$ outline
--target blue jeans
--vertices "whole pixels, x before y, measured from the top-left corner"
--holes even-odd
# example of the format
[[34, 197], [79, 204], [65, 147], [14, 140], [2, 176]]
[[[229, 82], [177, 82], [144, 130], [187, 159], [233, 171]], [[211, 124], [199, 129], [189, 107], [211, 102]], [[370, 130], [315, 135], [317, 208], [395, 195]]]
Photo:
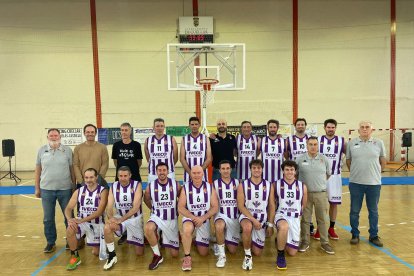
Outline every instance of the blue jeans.
[[[219, 179], [221, 176], [219, 169], [213, 168], [213, 172], [212, 179], [213, 181]], [[237, 172], [236, 168], [232, 168], [231, 174], [231, 178], [237, 178]]]
[[350, 217], [351, 233], [355, 236], [359, 236], [360, 232], [358, 229], [359, 223], [359, 216], [364, 196], [365, 194], [366, 200], [366, 205], [368, 210], [369, 216], [368, 215], [369, 223], [369, 234], [370, 238], [376, 237], [378, 234], [378, 206], [380, 195], [381, 185], [366, 185], [353, 183], [349, 183], [349, 189], [351, 197]]
[[[70, 199], [72, 194], [72, 190], [47, 190], [41, 189], [41, 194], [42, 204], [44, 215], [43, 223], [44, 225], [44, 233], [48, 244], [55, 244], [57, 237], [55, 220], [55, 216], [56, 200], [58, 201], [63, 214], [66, 207]], [[65, 225], [67, 229], [67, 221], [65, 217]]]

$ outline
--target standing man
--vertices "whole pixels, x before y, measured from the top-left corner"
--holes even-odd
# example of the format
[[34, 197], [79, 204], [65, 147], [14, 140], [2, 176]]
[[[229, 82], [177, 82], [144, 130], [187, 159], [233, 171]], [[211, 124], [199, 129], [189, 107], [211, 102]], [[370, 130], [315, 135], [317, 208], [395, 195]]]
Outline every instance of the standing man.
[[282, 163], [283, 174], [283, 178], [274, 183], [275, 200], [277, 208], [274, 224], [277, 230], [276, 239], [277, 259], [276, 261], [278, 270], [285, 270], [287, 266], [285, 258], [285, 250], [290, 256], [294, 256], [298, 252], [300, 237], [300, 219], [302, 215], [303, 208], [307, 203], [307, 190], [305, 185], [300, 181], [296, 180], [296, 173], [298, 169], [297, 163], [291, 160], [287, 160]]
[[286, 159], [289, 159], [295, 161], [297, 157], [307, 152], [307, 147], [306, 143], [309, 136], [305, 133], [306, 129], [307, 123], [305, 118], [297, 118], [294, 123], [295, 129], [295, 134], [291, 136], [288, 137], [286, 141]]
[[84, 143], [78, 145], [74, 148], [73, 161], [73, 165], [77, 184], [82, 184], [84, 179], [83, 178], [83, 173], [86, 169], [90, 168], [94, 168], [98, 173], [98, 183], [106, 185], [105, 178], [108, 169], [109, 163], [109, 158], [108, 151], [106, 146], [94, 140], [97, 134], [97, 128], [92, 124], [86, 124], [83, 129], [86, 140]]
[[212, 160], [211, 152], [210, 143], [209, 139], [203, 134], [199, 132], [200, 125], [200, 121], [198, 117], [191, 117], [189, 120], [189, 126], [191, 133], [184, 136], [182, 140], [180, 154], [180, 161], [184, 169], [184, 184], [190, 181], [191, 168], [198, 165], [202, 167], [203, 171], [203, 181], [207, 181], [208, 178], [206, 169]]
[[213, 181], [220, 178], [220, 167], [219, 165], [222, 160], [226, 160], [230, 162], [231, 172], [231, 178], [237, 178], [236, 163], [234, 157], [237, 151], [236, 139], [234, 135], [227, 133], [227, 122], [223, 119], [219, 119], [217, 122], [217, 128], [218, 134], [210, 134], [210, 139], [211, 149], [213, 161], [213, 175], [212, 177]]
[[245, 255], [242, 266], [243, 270], [250, 270], [253, 268], [252, 253], [256, 256], [260, 256], [264, 247], [266, 234], [270, 237], [273, 233], [273, 223], [275, 216], [275, 206], [273, 186], [269, 181], [262, 179], [263, 163], [260, 159], [254, 159], [249, 164], [252, 176], [248, 179], [243, 181], [238, 187], [237, 192], [237, 204], [241, 214], [240, 213], [239, 219], [242, 230], [242, 238]]
[[245, 180], [251, 178], [251, 173], [250, 162], [258, 157], [260, 153], [260, 138], [253, 134], [252, 133], [252, 123], [249, 121], [243, 121], [241, 124], [241, 133], [237, 137], [237, 175], [238, 179]]
[[264, 137], [261, 141], [261, 147], [262, 160], [264, 164], [263, 174], [263, 178], [268, 181], [272, 183], [282, 178], [283, 176], [281, 165], [284, 161], [285, 143], [284, 139], [281, 137], [277, 138], [277, 134], [279, 126], [279, 120], [270, 119], [267, 123], [268, 136]]
[[321, 249], [329, 254], [335, 254], [335, 253], [328, 240], [328, 235], [326, 223], [326, 219], [328, 208], [327, 195], [326, 191], [327, 187], [327, 180], [330, 176], [331, 171], [329, 161], [326, 156], [318, 152], [318, 137], [310, 136], [307, 141], [307, 152], [298, 157], [296, 161], [299, 167], [299, 180], [306, 185], [308, 194], [307, 200], [307, 204], [304, 209], [301, 224], [301, 240], [299, 250], [300, 252], [304, 252], [309, 249], [310, 229], [310, 223], [314, 206], [315, 208], [315, 215], [320, 235]]
[[[56, 200], [58, 201], [63, 214], [66, 207], [72, 195], [72, 191], [75, 187], [75, 177], [72, 165], [72, 150], [68, 147], [61, 144], [61, 140], [60, 131], [55, 128], [50, 128], [47, 135], [48, 144], [41, 147], [38, 151], [35, 172], [35, 194], [37, 198], [41, 198], [44, 215], [43, 221], [44, 227], [44, 232], [47, 242], [47, 246], [43, 249], [44, 253], [52, 253], [56, 248], [56, 241], [57, 237], [55, 219], [55, 212]], [[65, 219], [65, 225], [67, 228], [67, 220]]]
[[178, 160], [178, 149], [177, 144], [175, 138], [169, 135], [164, 135], [165, 129], [165, 124], [164, 119], [160, 118], [154, 119], [153, 127], [155, 135], [151, 136], [146, 139], [144, 148], [146, 159], [148, 163], [148, 183], [152, 182], [158, 178], [156, 171], [157, 164], [162, 163], [166, 163], [169, 170], [168, 173], [168, 178], [175, 179], [175, 165]]
[[170, 248], [169, 249], [171, 256], [178, 257], [179, 253], [179, 240], [178, 217], [177, 207], [178, 197], [182, 188], [175, 179], [168, 178], [169, 171], [168, 166], [166, 163], [161, 162], [156, 165], [157, 179], [149, 183], [146, 189], [144, 200], [146, 205], [151, 211], [150, 217], [145, 226], [145, 235], [153, 252], [153, 259], [149, 265], [149, 269], [152, 270], [156, 269], [163, 261], [158, 244], [160, 232], [162, 231], [163, 238], [162, 241], [162, 246]]
[[376, 246], [382, 247], [383, 243], [378, 236], [378, 204], [380, 196], [381, 184], [381, 173], [384, 169], [386, 164], [384, 144], [382, 140], [371, 137], [373, 129], [371, 121], [363, 121], [359, 123], [359, 137], [353, 139], [348, 143], [346, 153], [347, 165], [350, 170], [349, 189], [351, 197], [350, 220], [352, 238], [350, 241], [351, 244], [358, 244], [360, 239], [359, 237], [360, 231], [358, 230], [359, 222], [359, 216], [364, 196], [366, 197], [366, 203], [369, 214], [369, 241]]
[[[127, 242], [134, 245], [136, 255], [141, 256], [144, 252], [144, 235], [142, 227], [143, 220], [142, 211], [142, 187], [140, 182], [131, 179], [131, 172], [129, 167], [125, 166], [121, 166], [117, 171], [118, 179], [110, 188], [109, 192], [107, 208], [107, 214], [108, 220], [105, 225], [104, 230], [104, 235], [108, 253], [108, 258], [104, 266], [104, 270], [108, 270], [114, 266], [117, 262], [117, 258], [115, 249], [113, 232], [118, 236], [120, 236], [127, 231]], [[117, 213], [114, 216], [114, 207]]]
[[[125, 166], [129, 167], [131, 174], [131, 179], [140, 182], [142, 181], [139, 170], [142, 164], [142, 152], [140, 143], [131, 139], [132, 129], [131, 125], [127, 122], [120, 125], [121, 136], [122, 140], [114, 143], [112, 149], [112, 157], [117, 173], [119, 168]], [[118, 176], [117, 174], [114, 181], [118, 181]]]
[[[337, 213], [338, 206], [342, 201], [342, 180], [341, 176], [342, 156], [345, 152], [346, 148], [344, 137], [337, 136], [335, 133], [337, 125], [337, 121], [333, 119], [327, 119], [324, 123], [325, 135], [318, 137], [319, 145], [319, 152], [323, 154], [328, 158], [331, 170], [331, 175], [327, 183], [327, 190], [329, 205], [329, 209], [330, 225], [328, 231], [329, 238], [336, 240], [339, 238], [334, 229]], [[319, 232], [315, 232], [314, 238], [320, 238]]]
[[231, 177], [232, 168], [231, 167], [231, 162], [223, 159], [219, 164], [221, 177], [214, 181], [213, 185], [218, 196], [219, 207], [219, 211], [216, 215], [214, 220], [216, 237], [217, 238], [218, 258], [216, 266], [220, 268], [225, 266], [226, 261], [225, 248], [226, 243], [228, 249], [231, 254], [235, 254], [240, 241], [240, 225], [238, 220], [239, 212], [237, 205], [237, 188], [239, 184], [238, 180]]
[[[67, 266], [67, 270], [75, 270], [81, 261], [77, 248], [77, 239], [85, 235], [86, 237], [87, 244], [93, 247], [92, 253], [97, 256], [99, 255], [99, 248], [104, 226], [104, 212], [106, 207], [108, 195], [108, 190], [97, 183], [98, 175], [96, 170], [92, 168], [88, 168], [84, 173], [84, 177], [85, 185], [76, 190], [73, 194], [65, 210], [65, 216], [68, 221], [68, 225], [66, 233], [67, 240], [71, 251], [71, 258], [69, 263]], [[78, 214], [76, 218], [73, 217], [73, 211], [76, 205], [78, 208]]]
[[207, 256], [209, 251], [210, 233], [210, 223], [209, 219], [218, 212], [218, 205], [216, 192], [212, 185], [207, 182], [203, 181], [203, 167], [196, 165], [191, 168], [191, 180], [185, 183], [179, 197], [178, 208], [179, 213], [183, 216], [182, 222], [183, 226], [182, 233], [182, 242], [185, 255], [183, 259], [182, 268], [183, 271], [190, 271], [192, 268], [191, 249], [193, 233], [195, 230], [195, 241], [198, 253], [202, 256]]

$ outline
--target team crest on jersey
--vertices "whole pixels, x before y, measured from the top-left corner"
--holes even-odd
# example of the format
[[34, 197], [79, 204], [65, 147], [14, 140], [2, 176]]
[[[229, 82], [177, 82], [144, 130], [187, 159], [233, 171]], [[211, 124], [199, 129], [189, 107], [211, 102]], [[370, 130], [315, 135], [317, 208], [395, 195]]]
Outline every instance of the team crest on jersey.
[[335, 143], [336, 147], [338, 144], [337, 140]]
[[170, 190], [171, 193], [173, 190], [172, 186], [171, 185], [169, 190]]
[[207, 193], [207, 189], [205, 187], [203, 190], [204, 193]]
[[295, 203], [291, 200], [287, 201], [286, 204], [290, 207]]
[[263, 187], [263, 192], [266, 192], [266, 186]]
[[233, 190], [237, 190], [237, 189], [236, 185], [233, 185]]
[[322, 145], [325, 143], [322, 141], [319, 143]]
[[258, 201], [254, 201], [252, 204], [257, 208], [262, 204]]
[[86, 195], [85, 192], [81, 194], [81, 196], [85, 196]]
[[194, 192], [190, 191], [189, 190], [189, 194], [192, 194]]
[[153, 190], [156, 192], [158, 192], [158, 189]]
[[118, 193], [121, 191], [118, 189], [115, 191]]

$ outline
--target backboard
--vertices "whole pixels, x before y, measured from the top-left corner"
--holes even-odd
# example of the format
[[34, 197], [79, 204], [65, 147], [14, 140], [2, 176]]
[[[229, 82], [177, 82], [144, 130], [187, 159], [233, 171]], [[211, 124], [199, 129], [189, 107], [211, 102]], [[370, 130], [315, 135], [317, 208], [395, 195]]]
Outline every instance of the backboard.
[[215, 86], [215, 90], [223, 91], [246, 90], [245, 79], [245, 44], [240, 43], [224, 44], [193, 44], [167, 44], [167, 51], [168, 83], [168, 90], [183, 91], [194, 91], [200, 88], [197, 84], [197, 80], [208, 78], [209, 79], [216, 79], [220, 82]]

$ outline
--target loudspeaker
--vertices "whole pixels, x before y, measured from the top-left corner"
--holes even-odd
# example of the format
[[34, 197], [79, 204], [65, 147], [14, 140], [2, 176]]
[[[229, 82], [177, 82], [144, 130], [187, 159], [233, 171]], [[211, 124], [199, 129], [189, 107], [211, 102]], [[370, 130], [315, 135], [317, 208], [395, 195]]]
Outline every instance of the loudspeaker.
[[412, 134], [411, 132], [407, 132], [403, 134], [402, 139], [402, 147], [411, 147], [412, 145]]
[[6, 140], [2, 140], [2, 151], [3, 157], [11, 157], [15, 155], [15, 144], [14, 140], [10, 139], [4, 139]]

